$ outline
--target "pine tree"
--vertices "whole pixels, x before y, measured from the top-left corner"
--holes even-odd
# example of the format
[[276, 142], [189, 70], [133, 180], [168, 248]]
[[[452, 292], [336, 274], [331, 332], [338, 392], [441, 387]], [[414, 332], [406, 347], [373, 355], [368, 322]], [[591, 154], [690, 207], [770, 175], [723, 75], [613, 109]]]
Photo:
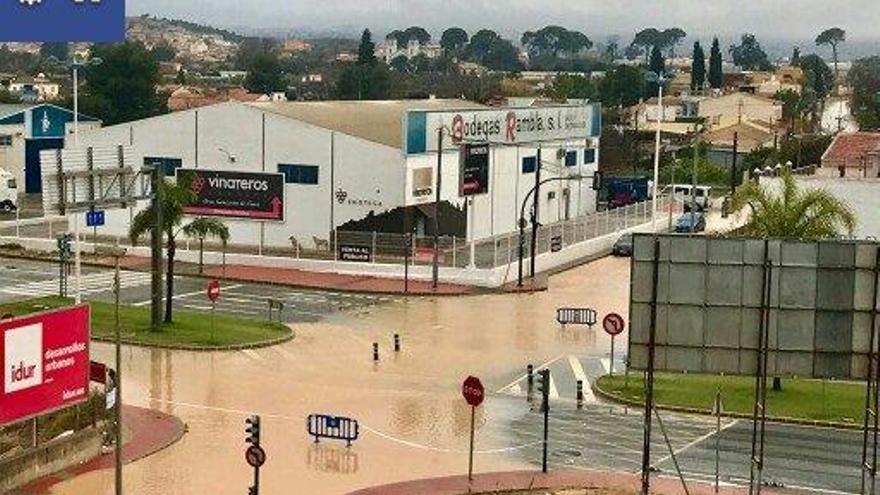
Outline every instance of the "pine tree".
[[723, 81], [722, 62], [722, 56], [718, 39], [717, 37], [713, 40], [709, 60], [709, 66], [708, 79], [710, 84], [713, 89], [721, 89]]
[[369, 29], [365, 29], [363, 32], [360, 43], [358, 53], [358, 65], [367, 65], [372, 66], [376, 64], [375, 49], [375, 45], [371, 38], [371, 33]]
[[694, 92], [701, 90], [704, 86], [706, 79], [705, 55], [700, 43], [698, 41], [694, 43], [692, 59], [691, 88]]

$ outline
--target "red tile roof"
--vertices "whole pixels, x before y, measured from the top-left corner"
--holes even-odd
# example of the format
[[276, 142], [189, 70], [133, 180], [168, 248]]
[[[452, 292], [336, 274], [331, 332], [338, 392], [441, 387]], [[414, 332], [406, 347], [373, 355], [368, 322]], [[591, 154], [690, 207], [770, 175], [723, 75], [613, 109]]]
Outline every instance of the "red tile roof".
[[842, 134], [837, 136], [826, 151], [822, 158], [823, 162], [851, 163], [855, 164], [865, 156], [876, 154], [880, 154], [880, 133], [860, 132], [849, 134]]

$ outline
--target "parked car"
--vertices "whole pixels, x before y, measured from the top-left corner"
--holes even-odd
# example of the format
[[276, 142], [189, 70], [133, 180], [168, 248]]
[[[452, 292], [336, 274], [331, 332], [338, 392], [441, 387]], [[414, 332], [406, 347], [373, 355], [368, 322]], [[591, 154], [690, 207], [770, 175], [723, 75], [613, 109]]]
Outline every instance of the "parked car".
[[[704, 214], [700, 213], [687, 213], [678, 218], [675, 224], [674, 231], [677, 233], [703, 232], [706, 226]], [[693, 230], [691, 227], [693, 223]]]
[[612, 254], [615, 256], [632, 256], [633, 244], [633, 237], [631, 233], [626, 233], [621, 236], [614, 244], [612, 248]]

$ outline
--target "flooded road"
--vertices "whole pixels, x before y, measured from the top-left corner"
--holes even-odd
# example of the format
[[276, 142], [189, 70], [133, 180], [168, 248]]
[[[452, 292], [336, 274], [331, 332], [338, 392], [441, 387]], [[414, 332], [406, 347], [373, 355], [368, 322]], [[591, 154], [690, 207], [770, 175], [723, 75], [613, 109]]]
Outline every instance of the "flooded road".
[[[559, 332], [554, 319], [557, 306], [594, 307], [601, 316], [612, 310], [626, 315], [629, 280], [629, 259], [604, 258], [551, 278], [548, 292], [528, 295], [490, 295], [466, 297], [396, 299], [350, 312], [332, 314], [318, 322], [295, 324], [296, 339], [271, 348], [222, 353], [197, 353], [124, 347], [125, 401], [179, 415], [190, 429], [180, 442], [161, 452], [124, 467], [126, 492], [150, 495], [191, 494], [244, 494], [251, 482], [252, 470], [244, 463], [244, 419], [251, 413], [262, 414], [262, 443], [269, 457], [261, 473], [262, 493], [337, 494], [375, 484], [466, 472], [470, 412], [460, 394], [460, 383], [469, 373], [483, 378], [488, 398], [477, 412], [476, 472], [531, 468], [517, 452], [524, 447], [510, 431], [511, 424], [528, 413], [525, 401], [495, 392], [522, 375], [528, 363], [537, 365], [565, 355], [605, 355], [609, 340], [599, 331]], [[361, 438], [349, 449], [334, 441], [315, 445], [304, 429], [307, 415], [317, 413], [350, 416], [361, 422]], [[85, 474], [55, 486], [52, 494], [112, 494], [112, 470]], [[113, 347], [97, 343], [92, 350], [97, 360], [110, 361]], [[395, 332], [401, 335], [402, 351], [395, 356], [392, 343]], [[380, 363], [372, 361], [372, 342], [380, 343]]]

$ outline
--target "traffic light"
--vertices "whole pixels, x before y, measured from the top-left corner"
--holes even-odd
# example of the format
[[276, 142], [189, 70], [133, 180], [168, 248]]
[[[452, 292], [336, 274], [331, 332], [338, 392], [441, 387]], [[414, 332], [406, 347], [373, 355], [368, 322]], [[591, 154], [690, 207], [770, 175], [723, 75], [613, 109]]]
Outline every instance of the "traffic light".
[[592, 178], [593, 178], [592, 185], [592, 189], [598, 191], [602, 189], [603, 185], [603, 172], [599, 171], [595, 171]]
[[257, 414], [247, 418], [246, 421], [247, 426], [245, 430], [247, 435], [246, 442], [255, 445], [260, 445], [260, 418]]
[[72, 234], [66, 233], [57, 237], [57, 245], [60, 257], [63, 260], [69, 260], [72, 256], [72, 252], [71, 243], [73, 239]]
[[542, 408], [546, 408], [548, 404], [549, 399], [550, 387], [550, 373], [549, 369], [543, 369], [538, 372], [538, 378], [537, 383], [538, 391], [541, 395], [542, 399]]

